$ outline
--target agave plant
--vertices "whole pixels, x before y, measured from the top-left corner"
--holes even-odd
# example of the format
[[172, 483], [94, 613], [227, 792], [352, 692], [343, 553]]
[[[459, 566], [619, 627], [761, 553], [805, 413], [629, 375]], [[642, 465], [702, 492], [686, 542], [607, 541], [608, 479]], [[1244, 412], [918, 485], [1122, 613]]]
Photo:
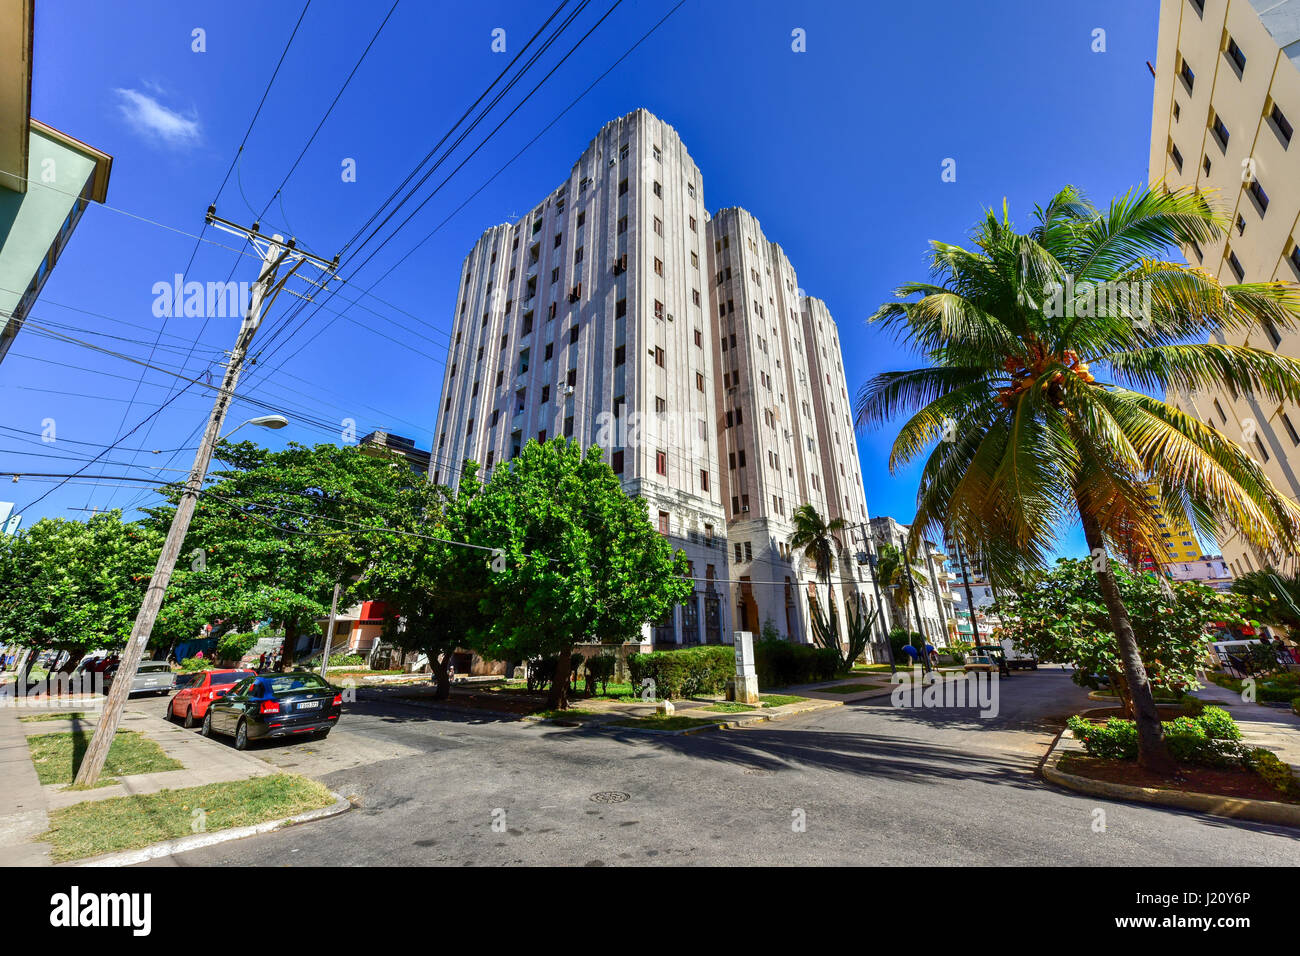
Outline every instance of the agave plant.
[[[1163, 772], [1172, 769], [1146, 673], [1109, 562], [1163, 553], [1154, 504], [1212, 537], [1229, 525], [1260, 546], [1296, 549], [1300, 509], [1277, 490], [1233, 434], [1185, 414], [1155, 395], [1229, 386], [1271, 403], [1300, 401], [1300, 362], [1268, 350], [1223, 344], [1228, 337], [1267, 326], [1296, 328], [1300, 315], [1296, 287], [1279, 282], [1223, 285], [1204, 270], [1160, 259], [1176, 244], [1210, 246], [1227, 235], [1229, 223], [1200, 192], [1156, 187], [1123, 194], [1101, 211], [1070, 186], [1035, 211], [1030, 231], [1016, 232], [1004, 205], [1000, 215], [991, 210], [973, 231], [973, 248], [933, 242], [931, 281], [906, 283], [871, 318], [906, 342], [925, 362], [920, 368], [877, 375], [857, 395], [856, 418], [861, 426], [877, 426], [909, 413], [892, 446], [891, 470], [925, 454], [912, 538], [943, 528], [998, 582], [1010, 582], [1018, 571], [1042, 564], [1064, 526], [1081, 521], [1133, 694], [1142, 766]], [[1148, 481], [1156, 488], [1156, 502], [1148, 500]]]

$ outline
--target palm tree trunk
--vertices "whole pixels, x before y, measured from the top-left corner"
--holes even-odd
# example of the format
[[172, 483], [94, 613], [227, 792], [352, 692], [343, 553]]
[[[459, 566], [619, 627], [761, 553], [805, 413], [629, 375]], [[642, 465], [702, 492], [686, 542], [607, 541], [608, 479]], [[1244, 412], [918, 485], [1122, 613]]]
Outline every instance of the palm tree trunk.
[[1140, 656], [1133, 627], [1104, 548], [1104, 539], [1098, 521], [1081, 507], [1080, 512], [1086, 540], [1094, 558], [1101, 555], [1102, 559], [1096, 574], [1116, 637], [1137, 730], [1139, 766], [1152, 772], [1170, 774], [1178, 768], [1170, 754], [1164, 740], [1162, 727], [1149, 680]]

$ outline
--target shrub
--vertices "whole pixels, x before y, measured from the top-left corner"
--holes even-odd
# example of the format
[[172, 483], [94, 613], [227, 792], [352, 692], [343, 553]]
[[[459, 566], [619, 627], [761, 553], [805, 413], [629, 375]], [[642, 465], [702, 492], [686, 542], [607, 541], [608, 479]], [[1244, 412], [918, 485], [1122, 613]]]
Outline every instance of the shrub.
[[364, 665], [366, 661], [365, 657], [359, 654], [349, 654], [347, 655], [338, 654], [330, 656], [329, 662], [329, 666], [359, 666]]
[[617, 661], [615, 654], [601, 653], [588, 658], [586, 662], [586, 690], [588, 694], [595, 694], [598, 688], [601, 694], [607, 693], [607, 686], [614, 673]]
[[182, 661], [179, 666], [179, 670], [183, 673], [193, 673], [211, 669], [215, 666], [213, 661], [207, 658], [190, 657]]
[[[1240, 731], [1232, 717], [1220, 707], [1208, 707], [1197, 717], [1180, 717], [1162, 724], [1167, 745], [1172, 756], [1178, 761], [1213, 766], [1222, 766], [1242, 762], [1245, 752], [1240, 742]], [[1068, 722], [1069, 729], [1082, 744], [1087, 755], [1105, 759], [1137, 759], [1137, 737], [1135, 721], [1113, 717], [1100, 725], [1074, 715]]]
[[664, 698], [679, 698], [702, 694], [721, 693], [735, 673], [734, 650], [730, 647], [717, 645], [630, 655], [628, 663], [633, 691], [639, 691], [645, 680], [653, 681], [655, 695]]
[[1272, 752], [1262, 748], [1255, 748], [1246, 753], [1245, 764], [1282, 794], [1288, 794], [1300, 791], [1300, 783], [1296, 779], [1289, 766]]
[[239, 662], [243, 657], [257, 642], [257, 636], [251, 633], [245, 634], [234, 632], [228, 632], [219, 638], [216, 645], [216, 656], [219, 660]]
[[529, 691], [546, 691], [552, 682], [558, 662], [558, 657], [541, 657], [528, 660], [526, 664], [526, 686]]

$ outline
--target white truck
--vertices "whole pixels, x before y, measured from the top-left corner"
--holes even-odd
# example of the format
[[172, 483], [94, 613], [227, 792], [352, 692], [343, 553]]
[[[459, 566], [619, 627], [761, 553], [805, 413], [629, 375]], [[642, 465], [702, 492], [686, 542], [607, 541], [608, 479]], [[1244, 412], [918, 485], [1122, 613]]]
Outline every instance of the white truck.
[[1038, 669], [1038, 660], [1030, 653], [1021, 648], [1009, 638], [1003, 638], [1001, 643], [1009, 669]]

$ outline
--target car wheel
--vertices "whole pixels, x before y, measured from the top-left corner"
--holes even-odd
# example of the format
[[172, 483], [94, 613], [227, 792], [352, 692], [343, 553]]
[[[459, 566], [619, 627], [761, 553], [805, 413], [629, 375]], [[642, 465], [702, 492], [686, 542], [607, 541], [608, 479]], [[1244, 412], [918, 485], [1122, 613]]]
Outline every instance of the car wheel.
[[193, 729], [195, 722], [192, 707], [187, 707], [187, 709], [183, 723], [183, 726], [187, 729]]
[[202, 736], [210, 738], [213, 737], [213, 734], [211, 710], [209, 710], [205, 716], [201, 728], [200, 732]]
[[235, 736], [235, 748], [242, 751], [247, 749], [249, 743], [246, 722], [241, 720], [237, 728]]
[[175, 718], [172, 705], [172, 701], [168, 700], [164, 719], [169, 722], [174, 722]]

